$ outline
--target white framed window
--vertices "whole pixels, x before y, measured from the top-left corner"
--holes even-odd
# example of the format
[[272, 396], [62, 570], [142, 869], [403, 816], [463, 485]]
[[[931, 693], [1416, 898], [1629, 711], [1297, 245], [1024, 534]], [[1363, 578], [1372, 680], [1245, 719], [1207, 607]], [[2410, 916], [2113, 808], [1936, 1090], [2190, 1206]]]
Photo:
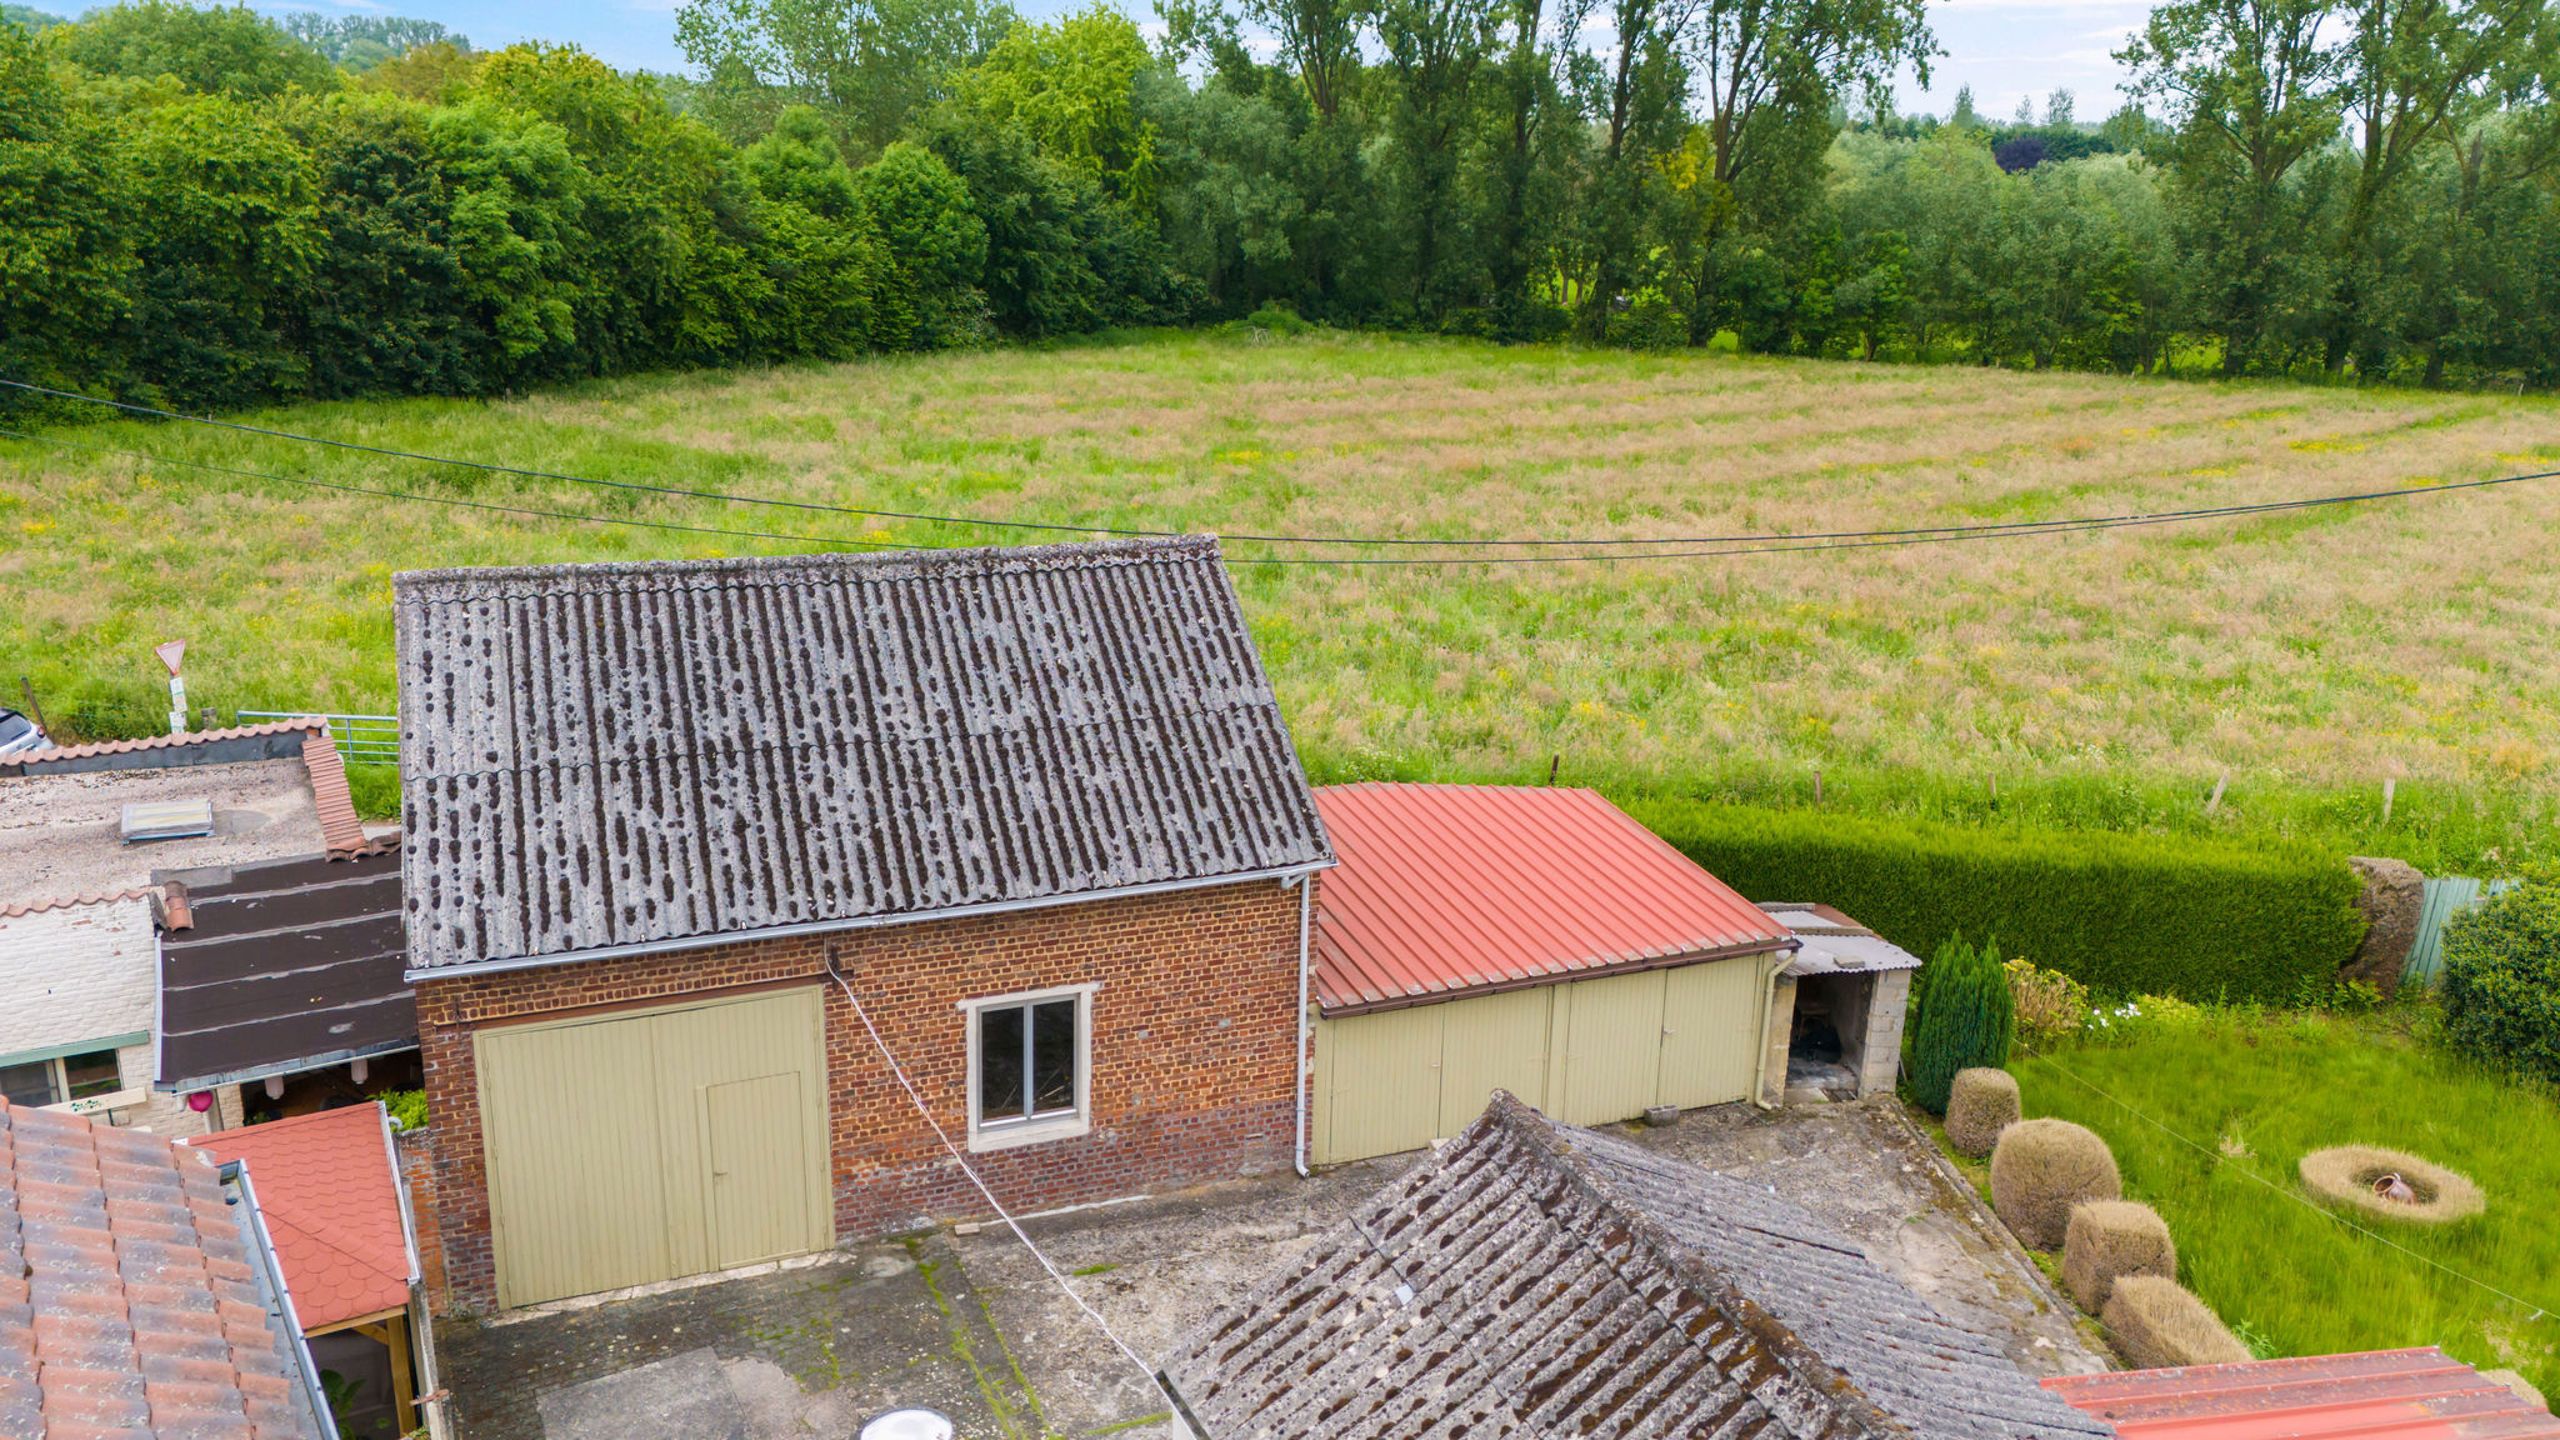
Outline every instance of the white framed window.
[[13, 1104], [41, 1107], [92, 1102], [121, 1098], [124, 1091], [117, 1052], [112, 1047], [0, 1066], [0, 1092]]
[[1091, 1013], [1097, 985], [1086, 984], [961, 1001], [966, 1024], [969, 1104], [969, 1149], [982, 1152], [1084, 1135], [1090, 1131]]

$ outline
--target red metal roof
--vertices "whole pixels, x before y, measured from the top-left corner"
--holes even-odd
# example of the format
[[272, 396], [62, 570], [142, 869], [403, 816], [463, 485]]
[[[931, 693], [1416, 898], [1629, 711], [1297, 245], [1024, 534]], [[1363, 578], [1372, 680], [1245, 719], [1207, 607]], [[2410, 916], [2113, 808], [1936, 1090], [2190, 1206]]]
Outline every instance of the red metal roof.
[[1319, 881], [1314, 955], [1317, 996], [1325, 1013], [1342, 1014], [1427, 1002], [1474, 990], [1514, 988], [1613, 970], [1775, 949], [1793, 942], [1786, 928], [1590, 789], [1366, 783], [1320, 789], [1316, 801], [1340, 864]]
[[408, 1303], [412, 1270], [400, 1190], [381, 1105], [367, 1103], [193, 1138], [188, 1143], [222, 1159], [245, 1161], [302, 1328], [310, 1334], [403, 1307]]
[[2354, 1436], [2361, 1440], [2560, 1440], [2560, 1419], [2439, 1349], [2423, 1348], [2055, 1378], [2041, 1382], [2077, 1408], [2113, 1424], [2123, 1440], [2302, 1440]]
[[148, 1133], [104, 1127], [64, 1112], [16, 1107], [0, 1099], [0, 1436], [226, 1436], [307, 1439], [317, 1433], [296, 1380], [301, 1348], [261, 1295], [244, 1213], [229, 1204], [214, 1162]]

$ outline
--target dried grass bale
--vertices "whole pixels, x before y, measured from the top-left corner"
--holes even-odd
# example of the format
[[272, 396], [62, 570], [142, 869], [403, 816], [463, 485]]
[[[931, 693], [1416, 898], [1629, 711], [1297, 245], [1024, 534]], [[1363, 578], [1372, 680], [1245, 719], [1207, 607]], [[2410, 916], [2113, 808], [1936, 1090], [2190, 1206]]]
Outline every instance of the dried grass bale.
[[1943, 1123], [1950, 1143], [1960, 1154], [1977, 1158], [1991, 1154], [2001, 1131], [2021, 1118], [2020, 1090], [2014, 1076], [2002, 1068], [1976, 1067], [1960, 1070], [1952, 1079], [1951, 1093]]
[[2442, 1224], [2478, 1215], [2485, 1209], [2485, 1197], [2469, 1178], [2408, 1153], [2378, 1147], [2351, 1145], [2318, 1150], [2304, 1156], [2297, 1167], [2303, 1183], [2315, 1196], [2363, 1215], [2418, 1224]]
[[2117, 1281], [2100, 1317], [2114, 1347], [2133, 1366], [2144, 1369], [2243, 1362], [2255, 1358], [2202, 1301], [2174, 1281], [2160, 1277], [2129, 1275]]
[[2138, 1275], [2175, 1279], [2176, 1253], [2169, 1227], [2150, 1206], [2129, 1200], [2092, 1201], [2072, 1208], [2063, 1249], [2062, 1275], [2078, 1306], [2092, 1315], [2101, 1314], [2115, 1282], [2124, 1277]]
[[2102, 1138], [2085, 1128], [2059, 1119], [2037, 1118], [2006, 1126], [1993, 1149], [1990, 1172], [1995, 1213], [2029, 1249], [2050, 1251], [2064, 1244], [2072, 1207], [2089, 1201], [2121, 1198], [2121, 1178], [2112, 1154]]

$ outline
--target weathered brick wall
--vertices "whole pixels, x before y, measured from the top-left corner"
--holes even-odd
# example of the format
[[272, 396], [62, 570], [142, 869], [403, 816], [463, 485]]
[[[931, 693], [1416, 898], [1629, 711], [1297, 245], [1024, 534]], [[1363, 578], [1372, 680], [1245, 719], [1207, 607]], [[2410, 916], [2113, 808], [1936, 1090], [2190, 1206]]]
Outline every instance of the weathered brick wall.
[[1269, 881], [1086, 904], [425, 982], [417, 986], [424, 1066], [436, 1140], [436, 1183], [450, 1312], [492, 1310], [496, 1294], [472, 1033], [484, 1024], [818, 979], [825, 989], [834, 1203], [840, 1239], [890, 1233], [925, 1221], [984, 1217], [986, 1206], [899, 1089], [839, 987], [824, 978], [828, 950], [953, 1141], [966, 1147], [966, 1019], [959, 1000], [1094, 981], [1090, 1135], [970, 1157], [1004, 1204], [1018, 1213], [1085, 1203], [1285, 1167], [1293, 1154], [1299, 892]]
[[433, 1313], [445, 1313], [448, 1308], [443, 1249], [440, 1238], [435, 1159], [435, 1132], [430, 1128], [395, 1134], [395, 1150], [411, 1208], [423, 1290]]

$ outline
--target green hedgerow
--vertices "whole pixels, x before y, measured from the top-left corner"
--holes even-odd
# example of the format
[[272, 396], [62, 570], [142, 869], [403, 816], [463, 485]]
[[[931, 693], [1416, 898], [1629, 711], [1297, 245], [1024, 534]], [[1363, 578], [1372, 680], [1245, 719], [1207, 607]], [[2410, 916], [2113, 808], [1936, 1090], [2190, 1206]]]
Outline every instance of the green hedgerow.
[[2560, 1081], [2560, 867], [2543, 866], [2528, 873], [2520, 885], [2491, 897], [2483, 906], [2454, 918], [2443, 943], [2443, 992], [2446, 1036], [2459, 1051], [2551, 1081]]
[[1956, 1073], [1969, 1068], [1999, 1069], [2006, 1065], [2014, 1038], [2014, 1003], [1996, 943], [1977, 949], [1957, 935], [1942, 943], [1916, 979], [1914, 991], [1918, 1014], [1913, 1026], [1909, 1079], [1912, 1100], [1933, 1114], [1945, 1114]]

